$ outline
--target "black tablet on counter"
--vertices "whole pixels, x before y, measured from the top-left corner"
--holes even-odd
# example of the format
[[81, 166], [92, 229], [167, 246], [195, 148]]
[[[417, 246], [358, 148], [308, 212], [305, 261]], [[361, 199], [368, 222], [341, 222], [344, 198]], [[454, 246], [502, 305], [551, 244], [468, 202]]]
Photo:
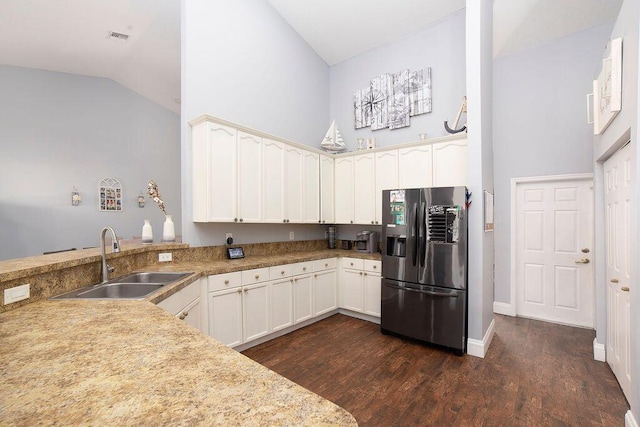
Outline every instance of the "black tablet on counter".
[[244, 252], [242, 247], [228, 247], [227, 250], [227, 255], [229, 259], [235, 259], [244, 258], [245, 256]]

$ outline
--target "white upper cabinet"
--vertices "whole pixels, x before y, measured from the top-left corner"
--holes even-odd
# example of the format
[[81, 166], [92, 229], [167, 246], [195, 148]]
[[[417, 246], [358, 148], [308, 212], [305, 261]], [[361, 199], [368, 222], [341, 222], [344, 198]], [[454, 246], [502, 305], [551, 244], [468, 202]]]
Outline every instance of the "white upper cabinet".
[[284, 166], [285, 162], [285, 147], [284, 143], [265, 138], [263, 140], [263, 157], [264, 161], [263, 166], [263, 218], [264, 222], [275, 223], [282, 223], [285, 218], [285, 200], [284, 196], [285, 170]]
[[353, 170], [354, 157], [342, 157], [335, 159], [335, 188], [334, 192], [335, 200], [335, 222], [339, 224], [354, 224], [354, 177]]
[[375, 177], [376, 173], [375, 168], [375, 157], [374, 153], [354, 155], [354, 222], [357, 224], [375, 224]]
[[307, 223], [312, 223], [317, 224], [320, 219], [320, 185], [319, 154], [308, 151], [303, 151], [303, 215], [302, 222]]
[[204, 122], [193, 128], [192, 166], [193, 176], [193, 221], [198, 222], [213, 222], [217, 221], [232, 222], [237, 218], [237, 178], [236, 163], [237, 158], [236, 129], [210, 122]]
[[238, 208], [238, 222], [260, 222], [262, 219], [262, 180], [263, 176], [262, 172], [263, 166], [263, 141], [261, 137], [238, 131], [237, 136], [238, 158], [237, 166], [238, 172], [237, 178], [238, 180], [237, 190]]
[[334, 223], [334, 160], [332, 157], [325, 155], [320, 155], [320, 222], [324, 224], [327, 223]]
[[455, 141], [435, 143], [432, 145], [433, 153], [433, 186], [439, 187], [446, 186], [467, 186], [467, 170], [468, 166], [467, 143], [466, 139], [462, 139]]
[[376, 152], [375, 159], [375, 224], [382, 224], [382, 191], [399, 188], [398, 183], [398, 150], [389, 150], [389, 151]]
[[433, 182], [432, 177], [432, 146], [429, 144], [398, 149], [398, 188], [414, 188], [431, 187]]
[[302, 222], [303, 212], [303, 150], [299, 148], [291, 146], [285, 146], [285, 222], [297, 223]]

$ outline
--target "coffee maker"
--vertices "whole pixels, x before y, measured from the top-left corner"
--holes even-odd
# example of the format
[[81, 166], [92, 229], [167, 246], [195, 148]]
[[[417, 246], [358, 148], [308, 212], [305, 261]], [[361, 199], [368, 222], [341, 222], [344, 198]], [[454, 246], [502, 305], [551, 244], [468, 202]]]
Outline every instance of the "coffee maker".
[[357, 252], [370, 253], [378, 253], [378, 232], [372, 231], [362, 231], [357, 233], [356, 234], [356, 239], [355, 243]]

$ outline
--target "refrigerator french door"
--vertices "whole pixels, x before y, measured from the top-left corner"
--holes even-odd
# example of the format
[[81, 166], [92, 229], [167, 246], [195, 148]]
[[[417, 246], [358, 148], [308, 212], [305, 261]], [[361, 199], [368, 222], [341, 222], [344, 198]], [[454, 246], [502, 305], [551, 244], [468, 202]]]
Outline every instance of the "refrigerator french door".
[[383, 220], [382, 229], [383, 251], [382, 257], [381, 328], [383, 333], [389, 332], [451, 348], [461, 354], [466, 351], [467, 326], [467, 240], [466, 187], [437, 187], [433, 188], [383, 190]]

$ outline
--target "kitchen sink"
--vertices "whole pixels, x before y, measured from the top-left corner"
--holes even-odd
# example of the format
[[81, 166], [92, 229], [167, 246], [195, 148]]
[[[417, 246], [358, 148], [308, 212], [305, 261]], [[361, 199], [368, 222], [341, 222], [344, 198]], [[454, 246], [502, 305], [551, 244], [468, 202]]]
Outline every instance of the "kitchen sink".
[[183, 272], [179, 273], [171, 272], [137, 272], [100, 284], [87, 286], [59, 295], [53, 297], [50, 299], [126, 299], [131, 300], [144, 298], [153, 292], [165, 286], [176, 282], [194, 273], [191, 272]]

